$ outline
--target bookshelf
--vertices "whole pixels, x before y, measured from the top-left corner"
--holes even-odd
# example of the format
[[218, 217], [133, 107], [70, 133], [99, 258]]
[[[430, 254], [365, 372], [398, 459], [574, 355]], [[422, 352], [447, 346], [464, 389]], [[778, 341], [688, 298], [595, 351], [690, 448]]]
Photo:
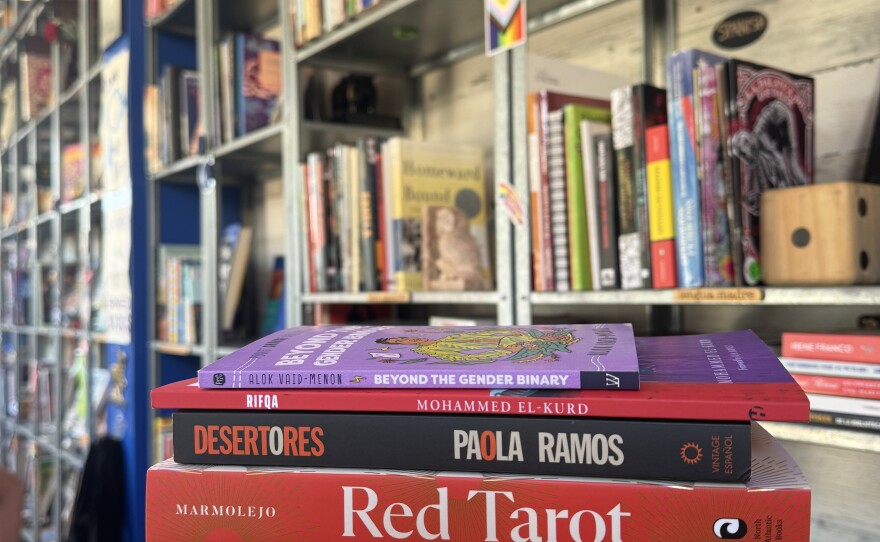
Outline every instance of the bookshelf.
[[[164, 13], [147, 21], [148, 83], [158, 83], [163, 59], [176, 49], [161, 50], [163, 36], [172, 35], [192, 40], [186, 48], [203, 89], [199, 112], [204, 120], [202, 146], [194, 155], [170, 159], [150, 172], [150, 245], [187, 244], [196, 245], [203, 279], [198, 341], [167, 341], [156, 332], [156, 313], [150, 314], [150, 387], [192, 375], [197, 368], [229, 352], [255, 334], [266, 290], [261, 279], [271, 272], [271, 255], [282, 254], [286, 264], [284, 280], [286, 325], [310, 324], [317, 306], [393, 306], [395, 318], [423, 319], [424, 313], [452, 308], [489, 314], [502, 324], [526, 324], [559, 316], [586, 321], [633, 315], [648, 320], [642, 331], [679, 331], [710, 323], [720, 328], [758, 326], [780, 316], [795, 320], [812, 314], [814, 326], [821, 314], [832, 311], [839, 320], [880, 303], [879, 287], [759, 287], [746, 292], [732, 288], [717, 292], [714, 298], [689, 290], [651, 290], [579, 292], [537, 292], [532, 290], [529, 229], [512, 225], [501, 205], [494, 205], [494, 290], [483, 292], [311, 292], [305, 286], [302, 190], [303, 180], [299, 166], [309, 151], [323, 150], [337, 141], [353, 142], [362, 137], [441, 137], [425, 110], [435, 105], [426, 95], [425, 79], [447, 68], [479, 60], [483, 49], [483, 19], [480, 3], [472, 0], [387, 0], [370, 7], [339, 26], [297, 47], [294, 43], [295, 28], [288, 15], [296, 0], [261, 0], [242, 13], [232, 3], [180, 0]], [[567, 56], [567, 40], [581, 39], [598, 52], [603, 69], [619, 69], [626, 77], [663, 83], [666, 55], [678, 46], [706, 46], [703, 35], [722, 7], [703, 8], [694, 2], [671, 2], [592, 0], [529, 0], [528, 32], [545, 47], [557, 35], [556, 56]], [[244, 135], [226, 139], [215, 115], [207, 113], [222, 105], [222, 92], [215, 89], [219, 70], [213, 56], [218, 41], [235, 32], [267, 34], [280, 42], [283, 114], [275, 122]], [[483, 61], [485, 67], [482, 138], [495, 183], [508, 179], [523, 203], [528, 202], [528, 155], [525, 130], [527, 53], [522, 48]], [[400, 130], [306, 118], [304, 96], [311, 70], [364, 73], [400, 80]], [[255, 244], [248, 263], [248, 278], [258, 311], [231, 336], [221, 333], [219, 320], [221, 297], [217, 280], [222, 231], [232, 217], [254, 228]], [[158, 292], [158, 257], [150, 254], [150, 299]], [[617, 49], [603, 47], [604, 31], [622, 34], [610, 40]], [[576, 23], [596, 17], [611, 30]], [[462, 89], [439, 86], [444, 96]], [[775, 42], [767, 47], [774, 52], [786, 49]], [[847, 52], [844, 63], [859, 61]], [[265, 225], [265, 216], [272, 216], [275, 224]]]
[[[138, 153], [130, 153], [130, 170], [104, 177], [105, 154], [113, 149], [102, 136], [102, 117], [110, 108], [105, 92], [109, 74], [108, 62], [127, 51], [130, 40], [139, 40], [140, 13], [126, 3], [91, 0], [11, 0], [0, 3], [5, 24], [0, 41], [0, 86], [13, 89], [3, 96], [3, 126], [0, 153], [4, 219], [0, 231], [2, 278], [0, 332], [3, 347], [0, 422], [0, 464], [16, 472], [27, 491], [21, 536], [24, 540], [67, 540], [74, 502], [91, 443], [104, 436], [120, 440], [126, 452], [125, 464], [130, 480], [126, 503], [129, 515], [142, 506], [143, 491], [135, 473], [146, 470], [145, 455], [139, 450], [145, 406], [137, 358], [143, 359], [143, 319], [132, 316], [124, 338], [107, 319], [108, 281], [120, 262], [126, 266], [117, 276], [130, 292], [131, 314], [137, 315], [143, 302], [143, 278], [138, 269], [144, 247], [137, 225], [145, 209], [138, 195], [143, 186], [142, 161]], [[122, 77], [140, 88], [139, 50], [131, 50]], [[140, 121], [129, 119], [127, 138], [132, 148], [140, 148]], [[140, 103], [119, 95], [134, 119]], [[125, 536], [137, 540], [138, 524], [129, 520]], [[112, 210], [120, 205], [127, 229], [122, 229]], [[115, 241], [130, 238], [131, 259]], [[117, 186], [117, 181], [130, 174], [131, 188]], [[117, 248], [117, 261], [105, 256]]]

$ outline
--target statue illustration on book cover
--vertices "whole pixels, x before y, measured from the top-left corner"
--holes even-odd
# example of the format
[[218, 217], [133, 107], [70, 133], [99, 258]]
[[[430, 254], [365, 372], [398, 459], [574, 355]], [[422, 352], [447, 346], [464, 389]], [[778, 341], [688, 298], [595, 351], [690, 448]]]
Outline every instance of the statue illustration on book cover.
[[481, 247], [470, 231], [469, 218], [463, 210], [453, 206], [427, 206], [423, 208], [422, 236], [423, 280], [423, 289], [438, 291], [485, 290], [491, 288], [490, 281], [485, 277], [481, 262]]
[[[579, 341], [572, 330], [561, 328], [495, 328], [464, 332], [450, 328], [438, 328], [438, 338], [427, 338], [423, 336], [399, 336], [378, 338], [376, 342], [386, 346], [378, 351], [369, 353], [373, 358], [383, 363], [397, 363], [408, 364], [426, 362], [433, 357], [429, 363], [438, 364], [468, 365], [494, 363], [498, 361], [509, 361], [519, 363], [542, 361], [555, 362], [557, 352], [571, 352], [567, 347]], [[394, 351], [393, 345], [406, 345], [406, 350], [429, 357], [414, 359], [402, 359], [402, 354]]]

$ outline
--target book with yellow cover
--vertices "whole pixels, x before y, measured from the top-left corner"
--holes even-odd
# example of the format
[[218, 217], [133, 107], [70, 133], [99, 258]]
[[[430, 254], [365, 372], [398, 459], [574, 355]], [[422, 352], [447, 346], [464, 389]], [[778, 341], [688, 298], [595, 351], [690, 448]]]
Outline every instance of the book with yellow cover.
[[[488, 255], [487, 202], [482, 150], [477, 147], [420, 142], [394, 137], [384, 147], [384, 159], [388, 182], [387, 195], [390, 244], [396, 248], [391, 262], [393, 291], [423, 290], [422, 220], [424, 206], [456, 207], [468, 217], [468, 234], [479, 246], [479, 264], [488, 283], [491, 275]], [[455, 243], [449, 243], [439, 257], [455, 260]]]

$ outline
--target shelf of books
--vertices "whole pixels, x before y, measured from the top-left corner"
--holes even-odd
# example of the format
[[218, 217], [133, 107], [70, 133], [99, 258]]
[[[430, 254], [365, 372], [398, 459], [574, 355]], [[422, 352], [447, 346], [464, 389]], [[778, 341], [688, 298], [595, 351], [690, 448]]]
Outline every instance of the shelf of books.
[[101, 286], [107, 275], [107, 266], [102, 262], [106, 206], [116, 192], [103, 175], [104, 160], [100, 130], [103, 82], [103, 49], [98, 38], [112, 38], [97, 30], [97, 21], [113, 20], [114, 11], [91, 0], [57, 0], [53, 1], [3, 2], [3, 21], [8, 31], [3, 38], [0, 81], [3, 97], [0, 112], [0, 178], [2, 182], [2, 224], [0, 228], [0, 268], [2, 272], [0, 327], [3, 348], [0, 438], [3, 465], [18, 473], [27, 492], [22, 537], [33, 540], [67, 540], [73, 506], [83, 467], [92, 442], [107, 433], [107, 407], [112, 398], [110, 362], [105, 351], [117, 337], [107, 332]]

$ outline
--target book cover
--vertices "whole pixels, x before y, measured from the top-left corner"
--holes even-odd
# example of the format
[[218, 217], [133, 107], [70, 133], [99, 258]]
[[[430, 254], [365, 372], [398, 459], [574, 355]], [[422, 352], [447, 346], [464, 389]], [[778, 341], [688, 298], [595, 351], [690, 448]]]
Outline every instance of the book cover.
[[675, 224], [678, 240], [676, 248], [679, 284], [684, 288], [705, 286], [705, 277], [701, 220], [700, 187], [698, 172], [698, 153], [696, 144], [694, 70], [702, 65], [713, 66], [723, 62], [725, 58], [697, 49], [685, 49], [671, 54], [667, 59], [668, 104], [670, 152], [674, 183], [673, 190], [675, 213]]
[[772, 421], [807, 421], [810, 406], [804, 393], [769, 348], [750, 330], [730, 333], [661, 337], [636, 337], [640, 373], [640, 391], [612, 390], [608, 391], [586, 390], [575, 391], [486, 389], [308, 390], [280, 389], [264, 390], [200, 388], [195, 378], [166, 385], [151, 391], [152, 408], [187, 409], [277, 410], [301, 410], [497, 414], [654, 419], [690, 419], [739, 421], [753, 419]]
[[876, 364], [880, 364], [880, 333], [836, 333], [782, 332], [782, 356]]
[[616, 289], [620, 287], [618, 251], [618, 225], [616, 163], [611, 132], [597, 135], [594, 142], [594, 149], [596, 168], [596, 186], [597, 190], [595, 207], [592, 211], [596, 216], [598, 225], [599, 289]]
[[734, 286], [734, 268], [731, 253], [731, 241], [728, 215], [729, 181], [725, 176], [725, 157], [722, 141], [721, 124], [724, 118], [723, 106], [718, 90], [718, 78], [717, 67], [709, 64], [701, 64], [697, 69], [698, 87], [696, 91], [695, 107], [698, 111], [696, 125], [699, 142], [699, 158], [698, 162], [701, 204], [704, 275], [704, 285], [711, 287]]
[[148, 540], [337, 540], [382, 538], [451, 540], [455, 541], [544, 540], [571, 542], [586, 540], [624, 540], [628, 541], [742, 539], [795, 541], [809, 539], [811, 492], [803, 474], [781, 445], [758, 426], [752, 436], [752, 476], [748, 484], [722, 484], [664, 483], [595, 478], [488, 475], [460, 473], [338, 469], [247, 467], [214, 467], [202, 465], [181, 465], [169, 460], [154, 466], [147, 473], [146, 506], [146, 532]]
[[589, 418], [572, 419], [540, 417], [439, 414], [341, 413], [270, 411], [181, 411], [173, 413], [173, 459], [183, 464], [431, 470], [536, 475], [584, 476], [609, 478], [717, 482], [745, 482], [749, 479], [751, 454], [750, 443], [751, 428], [748, 422], [715, 422]]
[[397, 291], [419, 291], [423, 288], [422, 233], [423, 206], [453, 206], [463, 211], [468, 218], [468, 231], [480, 248], [480, 265], [487, 280], [491, 277], [488, 250], [487, 204], [482, 150], [477, 147], [418, 142], [400, 138], [391, 138], [387, 143], [388, 150], [383, 165], [389, 172], [385, 190], [390, 190], [386, 210], [391, 242], [395, 247], [393, 254], [393, 285]]
[[240, 34], [236, 36], [235, 51], [237, 132], [240, 137], [269, 124], [275, 112], [281, 92], [282, 85], [280, 47], [279, 42], [248, 34]]
[[646, 156], [646, 173], [648, 200], [650, 243], [651, 248], [652, 284], [654, 288], [673, 288], [677, 286], [674, 218], [671, 171], [669, 156], [668, 132], [665, 123], [648, 128], [645, 132]]
[[811, 184], [813, 180], [814, 132], [814, 80], [810, 77], [788, 73], [777, 69], [737, 60], [730, 60], [728, 64], [729, 134], [732, 174], [737, 199], [740, 245], [735, 249], [740, 252], [743, 277], [747, 286], [761, 283], [760, 255], [759, 206], [761, 194], [768, 189]]
[[197, 371], [201, 387], [236, 388], [322, 387], [377, 388], [413, 387], [450, 388], [471, 387], [637, 389], [639, 371], [632, 328], [628, 323], [560, 326], [480, 326], [468, 329], [419, 326], [377, 326], [303, 327], [284, 330], [254, 342]]
[[221, 330], [230, 331], [233, 327], [240, 302], [250, 254], [253, 231], [251, 226], [234, 223], [224, 228], [219, 252], [218, 277], [219, 289], [221, 296], [222, 309]]
[[610, 124], [610, 109], [585, 106], [577, 104], [568, 104], [563, 107], [563, 130], [568, 227], [569, 262], [570, 266], [570, 286], [573, 291], [593, 290], [590, 234], [588, 224], [585, 187], [584, 160], [582, 149], [581, 123], [585, 121], [602, 121]]

